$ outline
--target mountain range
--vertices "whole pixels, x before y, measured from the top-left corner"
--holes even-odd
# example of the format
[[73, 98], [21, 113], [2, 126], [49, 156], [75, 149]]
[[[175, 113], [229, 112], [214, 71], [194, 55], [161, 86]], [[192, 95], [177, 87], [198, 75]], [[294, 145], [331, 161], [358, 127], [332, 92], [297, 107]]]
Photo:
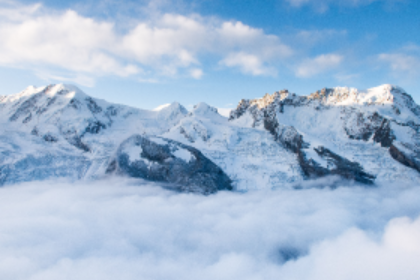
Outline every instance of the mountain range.
[[198, 103], [190, 112], [177, 102], [151, 110], [144, 110], [123, 105], [114, 104], [88, 96], [73, 85], [58, 84], [41, 87], [30, 87], [17, 94], [0, 96], [0, 186], [30, 181], [63, 178], [74, 180], [92, 180], [115, 176], [131, 177], [158, 182], [162, 185], [182, 191], [210, 194], [220, 190], [246, 191], [255, 189], [298, 188], [305, 180], [329, 176], [370, 186], [380, 183], [395, 183], [408, 184], [420, 181], [420, 108], [402, 88], [390, 85], [384, 85], [366, 90], [345, 87], [325, 88], [306, 96], [300, 96], [285, 90], [251, 100], [243, 99], [227, 118], [220, 115], [217, 109], [204, 103]]

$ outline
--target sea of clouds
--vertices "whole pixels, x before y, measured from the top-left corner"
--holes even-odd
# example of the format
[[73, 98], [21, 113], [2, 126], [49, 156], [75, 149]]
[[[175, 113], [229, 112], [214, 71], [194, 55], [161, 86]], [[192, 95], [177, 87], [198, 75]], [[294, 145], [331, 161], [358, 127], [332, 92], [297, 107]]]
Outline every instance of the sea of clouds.
[[42, 182], [28, 183], [0, 188], [0, 279], [48, 280], [53, 279], [184, 279], [300, 279], [382, 279], [420, 279], [420, 186], [381, 186], [374, 188], [352, 186], [319, 189], [326, 181], [310, 182], [299, 190], [254, 191], [245, 193], [223, 192], [208, 196], [179, 193], [164, 189], [154, 184], [115, 179], [91, 183]]

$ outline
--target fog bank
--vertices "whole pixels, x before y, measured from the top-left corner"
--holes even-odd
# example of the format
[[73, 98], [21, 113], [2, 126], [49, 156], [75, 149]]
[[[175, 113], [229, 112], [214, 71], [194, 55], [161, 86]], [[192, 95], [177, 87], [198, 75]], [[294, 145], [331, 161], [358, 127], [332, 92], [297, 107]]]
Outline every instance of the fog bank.
[[[222, 192], [210, 196], [176, 193], [149, 183], [139, 185], [137, 181], [115, 180], [92, 183], [41, 182], [17, 185], [0, 188], [0, 279], [237, 279], [418, 279], [420, 269], [420, 186], [381, 186], [377, 188], [341, 187], [334, 189], [305, 188], [298, 190], [257, 191], [245, 193]], [[326, 181], [306, 185], [313, 187]]]

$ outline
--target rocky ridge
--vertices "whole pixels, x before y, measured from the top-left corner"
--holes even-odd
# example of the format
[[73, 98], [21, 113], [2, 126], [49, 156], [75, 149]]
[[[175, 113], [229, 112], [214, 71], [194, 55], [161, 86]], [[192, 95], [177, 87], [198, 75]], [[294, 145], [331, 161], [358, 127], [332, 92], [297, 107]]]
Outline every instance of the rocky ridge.
[[[190, 113], [178, 103], [168, 104], [152, 111], [114, 104], [88, 96], [73, 86], [59, 84], [40, 88], [30, 87], [20, 93], [6, 96], [0, 96], [0, 123], [4, 129], [0, 134], [0, 185], [11, 184], [18, 182], [63, 177], [74, 180], [102, 178], [112, 173], [171, 184], [179, 190], [206, 193], [229, 189], [244, 190], [270, 188], [292, 187], [307, 179], [335, 175], [367, 185], [373, 185], [377, 182], [411, 182], [420, 180], [420, 108], [406, 92], [397, 86], [385, 85], [364, 91], [351, 88], [326, 88], [303, 97], [283, 90], [259, 99], [241, 100], [228, 119], [218, 114], [217, 109], [201, 102]], [[178, 149], [194, 156], [195, 160], [185, 161], [174, 154]], [[130, 147], [138, 152], [133, 158], [124, 151]], [[157, 159], [146, 151], [160, 151]]]
[[[348, 159], [326, 148], [329, 144], [341, 136], [347, 137], [352, 140], [378, 143], [384, 148], [388, 150], [393, 159], [404, 165], [419, 171], [419, 156], [420, 144], [419, 140], [420, 108], [409, 95], [400, 88], [389, 85], [385, 85], [362, 93], [356, 89], [342, 88], [329, 89], [325, 88], [308, 96], [298, 96], [285, 90], [253, 100], [241, 100], [237, 108], [231, 112], [230, 121], [238, 119], [247, 113], [252, 119], [252, 127], [263, 127], [273, 135], [274, 139], [292, 152], [297, 154], [300, 166], [307, 178], [331, 175], [337, 175], [367, 184], [372, 184], [377, 176], [365, 172], [360, 163]], [[287, 117], [287, 122], [298, 114], [310, 117], [317, 113], [321, 115], [330, 115], [322, 121], [332, 123], [337, 129], [333, 131], [326, 129], [321, 137], [317, 137], [315, 145], [311, 144], [311, 132], [320, 129], [316, 122], [312, 122], [312, 128], [307, 126], [308, 139], [293, 126], [284, 124]], [[293, 114], [288, 113], [294, 110]]]

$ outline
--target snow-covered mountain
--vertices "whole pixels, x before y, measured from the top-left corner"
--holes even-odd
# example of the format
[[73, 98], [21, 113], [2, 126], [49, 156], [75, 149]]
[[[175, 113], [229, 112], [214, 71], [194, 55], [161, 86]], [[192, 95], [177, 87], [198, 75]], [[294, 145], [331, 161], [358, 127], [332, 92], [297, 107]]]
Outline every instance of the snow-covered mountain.
[[73, 86], [59, 84], [40, 88], [30, 87], [17, 94], [0, 97], [0, 185], [59, 177], [64, 177], [74, 180], [99, 178], [114, 173], [177, 185], [184, 190], [208, 193], [223, 189], [245, 190], [267, 188], [295, 187], [304, 180], [329, 175], [336, 175], [369, 185], [385, 181], [412, 182], [420, 180], [420, 107], [401, 88], [385, 85], [365, 91], [349, 88], [324, 89], [307, 96], [298, 96], [285, 90], [253, 100], [241, 100], [237, 108], [231, 111], [229, 118], [221, 116], [216, 109], [204, 103], [197, 104], [190, 113], [178, 103], [167, 104], [151, 111], [113, 104], [90, 97]]

